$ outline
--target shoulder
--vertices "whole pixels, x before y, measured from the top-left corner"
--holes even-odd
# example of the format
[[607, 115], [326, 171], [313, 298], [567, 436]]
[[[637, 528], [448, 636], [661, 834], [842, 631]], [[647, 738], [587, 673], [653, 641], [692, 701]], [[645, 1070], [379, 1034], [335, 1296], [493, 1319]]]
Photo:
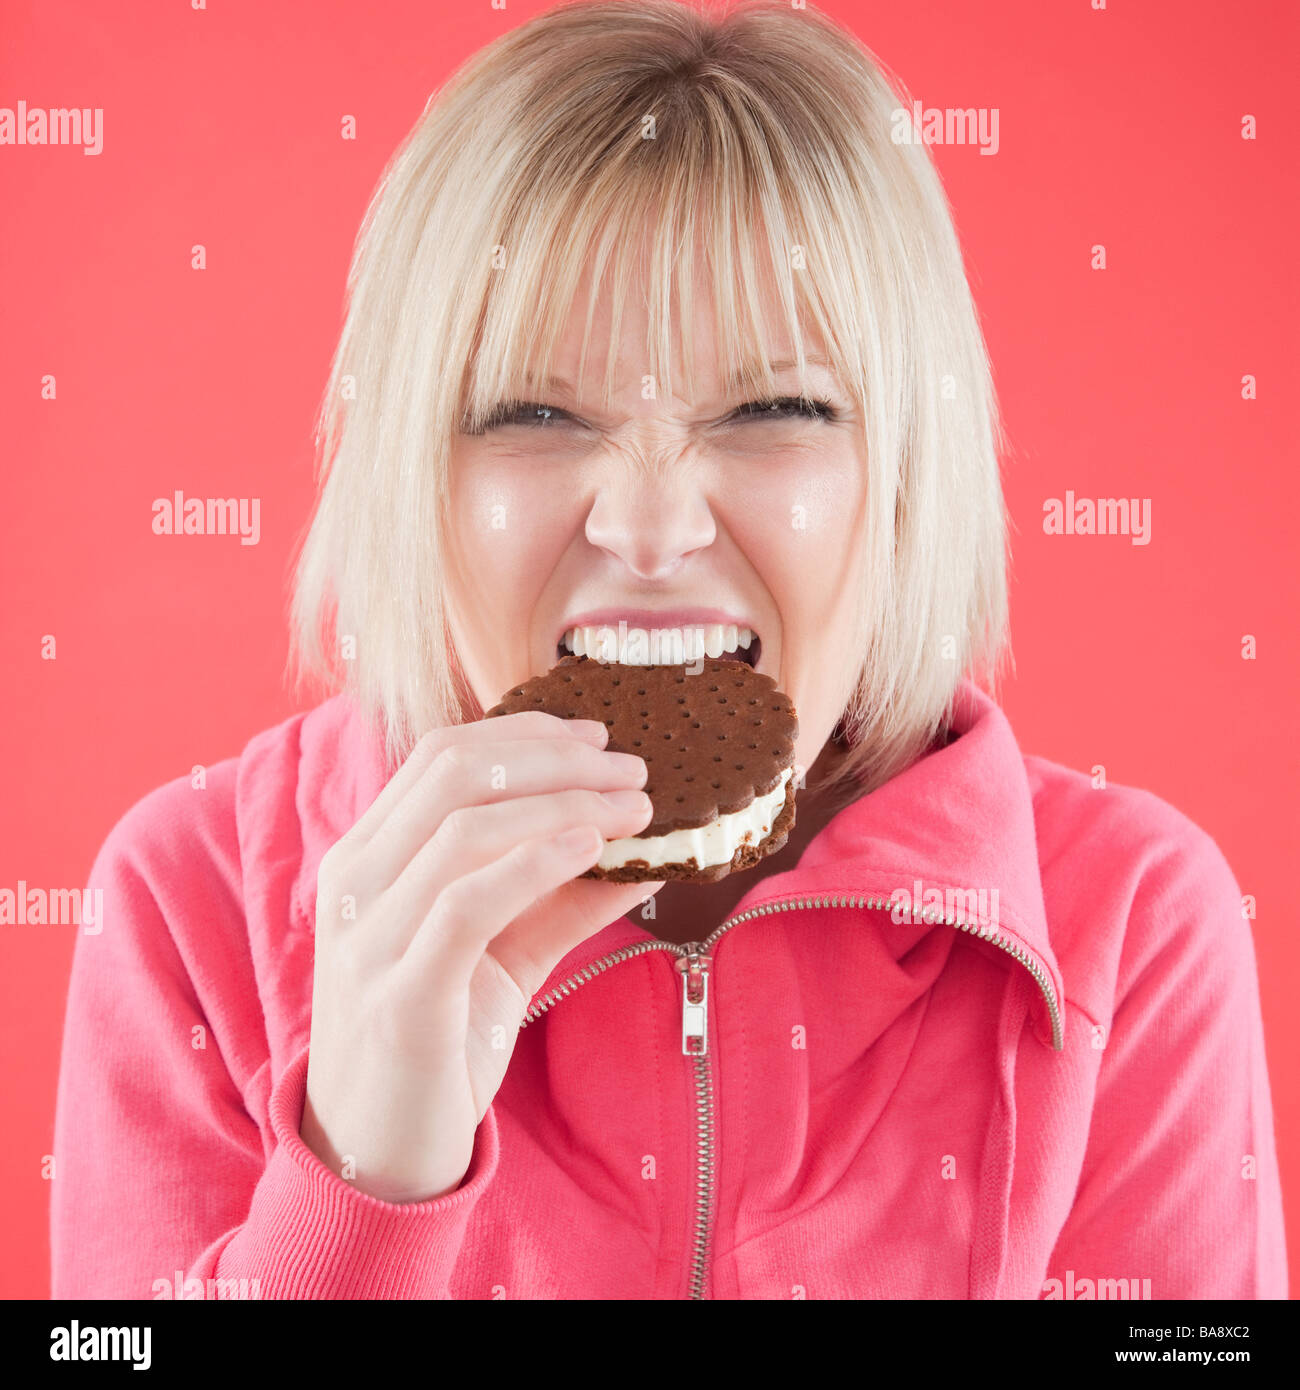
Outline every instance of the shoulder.
[[230, 757], [160, 785], [139, 798], [112, 824], [98, 852], [95, 867], [100, 873], [123, 880], [132, 879], [172, 897], [175, 889], [196, 876], [209, 888], [214, 877], [238, 878], [238, 844], [235, 829], [235, 789], [239, 757]]
[[1069, 996], [1096, 1021], [1106, 1023], [1138, 981], [1182, 975], [1193, 969], [1210, 969], [1241, 980], [1254, 977], [1253, 949], [1236, 878], [1216, 839], [1183, 812], [1148, 790], [1111, 783], [1032, 754], [1024, 759], [1032, 796], [1042, 884], [1052, 940]]
[[296, 784], [298, 729], [304, 717], [300, 714], [254, 736], [241, 752], [205, 766], [201, 765], [147, 792], [122, 813], [106, 835], [95, 862], [99, 868], [135, 877], [166, 892], [169, 901], [180, 906], [189, 890], [208, 892], [223, 883], [232, 889], [239, 881], [241, 832], [246, 818], [242, 792], [252, 777], [264, 798], [261, 809], [265, 815], [292, 805]]
[[1190, 875], [1202, 878], [1232, 877], [1225, 858], [1214, 838], [1183, 812], [1151, 791], [1110, 782], [1031, 754], [1024, 759], [1032, 796], [1041, 867], [1046, 872], [1088, 869], [1101, 873], [1106, 894], [1133, 892]]

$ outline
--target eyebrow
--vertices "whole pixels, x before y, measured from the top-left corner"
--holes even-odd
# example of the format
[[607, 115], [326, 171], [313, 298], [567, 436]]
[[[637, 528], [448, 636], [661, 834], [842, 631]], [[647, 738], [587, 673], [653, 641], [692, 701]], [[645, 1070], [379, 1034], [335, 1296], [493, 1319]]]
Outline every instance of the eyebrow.
[[[799, 364], [796, 358], [776, 360], [768, 364], [772, 373], [775, 374], [799, 368]], [[817, 367], [822, 367], [830, 371], [833, 367], [833, 363], [824, 356], [814, 354], [805, 356], [805, 365], [810, 368]], [[741, 384], [740, 374], [736, 373], [730, 379], [731, 388]]]

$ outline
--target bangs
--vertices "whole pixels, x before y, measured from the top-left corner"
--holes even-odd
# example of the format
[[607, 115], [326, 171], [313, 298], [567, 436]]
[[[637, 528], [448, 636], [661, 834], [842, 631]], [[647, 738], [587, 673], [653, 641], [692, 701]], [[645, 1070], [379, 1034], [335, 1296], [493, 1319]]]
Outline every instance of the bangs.
[[[539, 139], [518, 177], [495, 237], [495, 272], [487, 281], [457, 406], [461, 430], [477, 433], [501, 401], [531, 401], [555, 373], [557, 348], [586, 299], [576, 390], [598, 378], [601, 404], [608, 408], [617, 384], [617, 352], [629, 292], [643, 293], [647, 325], [644, 365], [652, 395], [670, 400], [676, 393], [675, 360], [686, 383], [697, 375], [692, 326], [701, 287], [710, 299], [720, 360], [714, 365], [728, 388], [761, 399], [775, 395], [774, 359], [794, 361], [802, 375], [807, 354], [824, 355], [846, 390], [861, 396], [868, 372], [852, 351], [857, 337], [837, 307], [855, 305], [859, 291], [846, 269], [854, 259], [838, 232], [836, 212], [782, 167], [791, 154], [775, 139], [755, 131], [756, 144], [736, 150], [738, 111], [720, 109], [714, 92], [697, 91], [658, 99], [676, 112], [653, 139], [639, 135], [650, 119], [627, 120], [635, 133], [568, 175], [567, 186], [548, 199], [537, 197], [536, 188], [555, 183], [554, 157]], [[607, 293], [610, 313], [604, 363], [591, 363], [596, 308]], [[791, 186], [802, 188], [797, 219], [787, 194]], [[584, 148], [579, 132], [570, 136], [571, 148]]]

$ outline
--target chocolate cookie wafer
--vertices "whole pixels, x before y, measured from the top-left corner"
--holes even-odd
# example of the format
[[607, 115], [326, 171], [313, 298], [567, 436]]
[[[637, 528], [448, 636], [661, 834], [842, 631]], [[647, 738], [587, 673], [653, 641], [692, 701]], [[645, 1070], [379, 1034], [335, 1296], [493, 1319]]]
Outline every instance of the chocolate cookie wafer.
[[598, 720], [609, 728], [607, 749], [641, 755], [649, 770], [645, 789], [653, 804], [652, 820], [638, 835], [610, 841], [586, 877], [628, 882], [671, 880], [710, 881], [751, 866], [785, 844], [795, 817], [794, 744], [799, 725], [793, 704], [770, 677], [737, 660], [706, 658], [689, 666], [630, 666], [568, 655], [546, 675], [533, 678], [507, 693], [486, 718], [537, 709], [562, 717]]

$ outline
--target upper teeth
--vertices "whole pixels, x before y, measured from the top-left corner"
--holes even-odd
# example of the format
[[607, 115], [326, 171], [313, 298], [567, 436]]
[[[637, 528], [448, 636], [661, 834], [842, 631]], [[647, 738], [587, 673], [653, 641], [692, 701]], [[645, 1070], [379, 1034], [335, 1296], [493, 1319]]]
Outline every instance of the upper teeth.
[[620, 622], [617, 627], [610, 625], [575, 627], [564, 632], [562, 646], [577, 655], [620, 664], [637, 665], [668, 665], [695, 662], [703, 656], [720, 657], [751, 645], [754, 636], [750, 629], [733, 625], [694, 625], [681, 628], [631, 628]]

